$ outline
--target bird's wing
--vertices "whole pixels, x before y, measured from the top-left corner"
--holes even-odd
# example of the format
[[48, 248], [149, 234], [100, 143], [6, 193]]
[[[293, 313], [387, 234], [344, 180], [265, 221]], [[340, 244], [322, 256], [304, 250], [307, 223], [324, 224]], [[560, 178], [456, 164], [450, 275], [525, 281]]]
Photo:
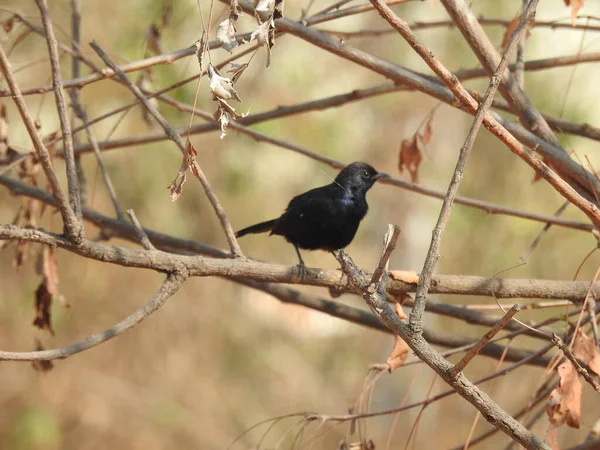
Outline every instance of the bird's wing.
[[273, 229], [273, 234], [294, 235], [296, 230], [301, 230], [312, 229], [316, 231], [320, 229], [323, 230], [339, 228], [347, 221], [347, 210], [351, 200], [346, 200], [343, 195], [340, 195], [339, 190], [328, 185], [308, 191], [292, 199], [284, 213], [275, 225]]

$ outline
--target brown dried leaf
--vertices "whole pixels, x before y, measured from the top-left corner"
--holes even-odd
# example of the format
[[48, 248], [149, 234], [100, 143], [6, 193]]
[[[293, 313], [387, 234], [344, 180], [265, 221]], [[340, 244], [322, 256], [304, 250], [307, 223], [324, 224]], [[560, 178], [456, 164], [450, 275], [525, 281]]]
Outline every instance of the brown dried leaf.
[[571, 13], [572, 25], [575, 26], [579, 10], [584, 6], [584, 1], [586, 0], [564, 0], [566, 6], [571, 6]]
[[410, 138], [402, 141], [400, 146], [398, 168], [399, 172], [402, 173], [405, 168], [409, 172], [412, 182], [418, 182], [418, 168], [422, 160], [421, 150], [419, 144], [418, 136], [415, 134]]
[[[521, 14], [517, 14], [508, 24], [502, 40], [501, 47], [502, 54], [505, 52], [509, 42], [512, 34], [517, 28], [521, 18]], [[525, 39], [528, 39], [530, 35], [530, 31], [528, 29], [526, 34]]]
[[242, 101], [241, 100], [235, 89], [234, 90], [232, 81], [228, 78], [220, 76], [219, 74], [212, 64], [209, 64], [208, 68], [209, 78], [209, 86], [214, 95], [215, 98], [220, 98], [226, 100], [234, 99], [238, 101]]
[[[31, 362], [33, 369], [40, 372], [47, 372], [53, 369], [54, 365], [52, 361], [48, 360], [37, 360]], [[35, 351], [41, 351], [45, 349], [41, 343], [37, 338], [36, 340]]]
[[548, 430], [545, 437], [544, 442], [548, 444], [551, 449], [552, 450], [560, 450], [560, 448], [558, 444], [558, 438], [557, 429], [555, 426], [551, 425]]
[[396, 313], [401, 320], [404, 320], [408, 318], [408, 315], [404, 312], [402, 307], [402, 303], [395, 303], [395, 304], [394, 308]]
[[235, 37], [236, 30], [234, 20], [228, 18], [220, 23], [216, 34], [217, 38], [222, 44], [222, 48], [231, 53], [234, 48], [238, 46], [238, 43]]
[[[390, 373], [394, 371], [403, 365], [407, 358], [409, 353], [409, 347], [407, 343], [399, 336], [395, 334], [395, 342], [394, 347], [392, 351], [385, 362], [388, 364], [388, 370]], [[395, 306], [395, 311], [400, 319], [406, 319], [407, 317], [405, 313], [404, 313], [400, 304], [396, 303]]]
[[46, 283], [42, 280], [35, 293], [35, 309], [36, 313], [33, 321], [33, 325], [41, 329], [46, 329], [54, 336], [54, 332], [51, 321], [51, 307], [53, 298], [48, 289]]
[[565, 423], [570, 427], [575, 428], [579, 428], [580, 424], [582, 384], [575, 368], [571, 362], [567, 360], [560, 365], [557, 369], [559, 376], [559, 386], [552, 391], [549, 397], [546, 410], [550, 423], [555, 426], [559, 426]]
[[390, 277], [394, 280], [400, 281], [409, 284], [417, 284], [419, 280], [419, 274], [415, 271], [408, 271], [390, 270], [389, 273]]
[[197, 152], [195, 148], [187, 138], [185, 150], [180, 168], [176, 177], [171, 184], [167, 187], [170, 191], [170, 198], [172, 202], [176, 201], [181, 194], [183, 185], [186, 181], [187, 175], [187, 171], [191, 168], [193, 168], [197, 154]]
[[35, 294], [35, 305], [36, 313], [33, 324], [41, 329], [46, 329], [54, 336], [54, 332], [51, 321], [51, 306], [54, 299], [61, 299], [58, 289], [59, 279], [55, 249], [45, 245], [39, 255], [37, 266], [37, 272], [43, 276], [43, 278]]
[[580, 329], [576, 335], [573, 347], [573, 355], [585, 364], [595, 373], [600, 377], [600, 353], [593, 339], [584, 334]]
[[433, 112], [429, 117], [425, 125], [425, 126], [420, 135], [421, 145], [422, 143], [423, 147], [427, 147], [431, 139], [432, 135], [432, 128]]
[[17, 17], [18, 16], [14, 15], [2, 23], [2, 26], [4, 30], [7, 34], [11, 32], [17, 19]]

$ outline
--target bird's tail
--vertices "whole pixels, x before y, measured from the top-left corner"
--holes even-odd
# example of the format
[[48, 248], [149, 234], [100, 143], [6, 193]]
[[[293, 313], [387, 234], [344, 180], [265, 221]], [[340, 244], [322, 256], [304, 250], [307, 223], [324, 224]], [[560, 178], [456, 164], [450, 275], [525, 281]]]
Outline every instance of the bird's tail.
[[243, 229], [236, 232], [236, 237], [241, 237], [248, 234], [262, 233], [268, 231], [272, 229], [276, 221], [276, 219], [256, 224]]

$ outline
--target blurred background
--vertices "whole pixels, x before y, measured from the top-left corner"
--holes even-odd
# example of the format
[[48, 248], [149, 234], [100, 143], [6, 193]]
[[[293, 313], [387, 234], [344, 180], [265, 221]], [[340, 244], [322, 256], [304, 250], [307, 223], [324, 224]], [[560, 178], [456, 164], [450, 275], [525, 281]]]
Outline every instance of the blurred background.
[[[303, 411], [345, 415], [360, 396], [371, 364], [384, 362], [393, 346], [393, 337], [277, 300], [261, 292], [216, 278], [191, 279], [161, 310], [133, 330], [98, 347], [54, 364], [53, 370], [42, 374], [26, 363], [0, 363], [0, 449], [191, 448], [222, 449], [260, 421]], [[34, 265], [39, 248], [31, 246], [28, 262], [16, 270], [13, 246], [0, 250], [0, 349], [8, 351], [32, 351], [38, 338], [46, 349], [67, 345], [110, 327], [146, 302], [165, 278], [158, 273], [103, 264], [58, 251], [60, 289], [68, 308], [55, 301], [52, 309], [55, 337], [33, 327], [34, 293], [40, 281]], [[514, 267], [543, 224], [455, 205], [443, 240], [437, 273], [492, 276], [505, 268], [504, 277], [572, 280], [586, 254], [597, 245], [591, 234], [553, 226], [523, 266]], [[236, 229], [280, 215], [292, 196], [329, 182], [338, 172], [300, 154], [260, 142], [231, 130], [223, 140], [217, 132], [192, 137], [200, 163]], [[399, 143], [413, 135], [438, 102], [418, 92], [397, 92], [321, 111], [260, 123], [252, 128], [345, 163], [360, 160], [402, 179], [410, 178], [397, 170]], [[133, 208], [144, 227], [226, 249], [226, 241], [199, 182], [188, 180], [179, 199], [172, 204], [167, 188], [177, 173], [182, 158], [174, 144], [166, 141], [102, 152], [123, 208]], [[265, 49], [261, 49], [235, 86], [242, 100], [236, 111], [255, 113], [385, 83], [384, 78], [289, 35], [276, 38], [270, 68], [265, 68]], [[421, 271], [441, 201], [389, 186], [377, 185], [369, 193], [370, 211], [348, 251], [360, 267], [375, 268], [387, 223], [399, 224], [403, 231], [390, 264], [392, 269]], [[534, 172], [482, 128], [458, 194], [551, 216], [564, 200], [544, 181], [532, 183]], [[148, 27], [160, 21], [165, 1], [80, 0], [84, 54], [102, 66], [88, 44], [93, 39], [120, 64], [143, 58]], [[455, 394], [424, 408], [368, 420], [367, 435], [380, 448], [404, 448], [419, 414], [421, 423], [411, 438], [411, 448], [451, 448], [465, 441], [477, 411]], [[525, 73], [525, 89], [540, 111], [580, 123], [598, 124], [600, 111], [596, 97], [597, 65], [593, 63]], [[472, 118], [443, 104], [433, 115], [432, 136], [419, 171], [419, 184], [445, 191]], [[418, 364], [381, 376], [373, 391], [369, 410], [379, 411], [426, 399], [447, 389], [431, 370]], [[46, 41], [21, 25], [0, 35], [22, 89], [51, 83]], [[599, 32], [534, 27], [526, 45], [526, 61], [600, 51]], [[479, 67], [475, 58], [457, 29], [446, 26], [421, 30], [416, 33], [449, 70]], [[483, 387], [511, 414], [527, 404], [545, 371], [527, 366]], [[202, 25], [196, 0], [174, 1], [170, 24], [161, 31], [164, 52], [187, 48], [202, 36]], [[346, 39], [347, 43], [414, 70], [431, 73], [399, 35]], [[114, 81], [106, 80], [83, 87], [80, 99], [91, 119], [133, 100], [132, 93]], [[294, 249], [281, 238], [256, 234], [240, 241], [247, 256], [279, 264], [296, 265]], [[162, 132], [157, 126], [146, 124], [138, 106], [123, 117], [114, 116], [92, 127], [98, 139], [127, 137]], [[195, 55], [152, 68], [153, 91], [165, 87], [199, 71]], [[91, 153], [84, 156], [89, 206], [113, 217], [111, 202]], [[449, 19], [442, 5], [432, 0], [395, 5], [394, 10], [408, 23]], [[53, 97], [49, 94], [27, 96], [28, 106], [45, 136], [60, 129]], [[582, 429], [559, 429], [561, 448], [583, 441], [600, 412], [596, 396], [584, 395]], [[335, 449], [349, 433], [349, 424], [339, 424], [323, 434], [314, 424], [306, 430], [303, 448]], [[470, 4], [476, 15], [510, 21], [521, 9], [521, 0], [480, 0]], [[317, 25], [318, 29], [344, 31], [387, 28], [375, 11]], [[291, 448], [299, 418], [281, 420], [269, 431], [261, 448]], [[478, 339], [487, 329], [428, 313], [425, 326]], [[70, 43], [71, 1], [53, 0], [49, 8], [59, 42]], [[600, 169], [596, 142], [568, 135], [558, 135], [562, 145], [583, 162], [587, 156], [596, 169]], [[11, 145], [28, 149], [32, 146], [10, 97], [0, 99], [8, 112]], [[15, 11], [40, 26], [40, 15], [33, 1], [0, 0], [0, 20], [7, 21]], [[569, 23], [571, 11], [562, 0], [541, 1], [536, 19]], [[285, 16], [294, 20], [317, 13], [332, 2], [286, 2]], [[0, 188], [0, 223], [11, 223], [23, 200]], [[499, 362], [479, 355], [465, 372], [471, 380], [496, 371]], [[233, 445], [234, 449], [256, 448], [268, 424], [248, 432]], [[305, 252], [304, 260], [311, 267], [338, 268], [331, 254]], [[160, 102], [159, 111], [175, 126], [187, 126], [190, 116]], [[565, 314], [564, 307], [519, 313], [519, 318], [540, 320]], [[197, 107], [212, 113], [215, 108], [205, 77], [201, 83]], [[196, 88], [195, 81], [168, 94], [177, 100], [192, 105]], [[494, 304], [491, 298], [433, 296], [450, 304]], [[582, 267], [578, 279], [591, 280], [600, 261], [597, 252]], [[47, 210], [38, 225], [59, 233], [60, 217]], [[504, 448], [510, 441], [499, 432], [478, 448]], [[229, 10], [216, 2], [210, 39]], [[505, 27], [485, 26], [490, 39], [500, 47]], [[247, 14], [238, 21], [238, 32], [252, 31], [257, 25]], [[580, 14], [600, 17], [600, 4], [588, 1]], [[535, 350], [541, 342], [519, 337], [514, 345]], [[365, 309], [362, 299], [346, 294], [337, 300]], [[586, 222], [585, 216], [569, 206], [562, 217]], [[486, 79], [466, 82], [467, 87], [484, 93]], [[71, 59], [62, 56], [63, 79], [70, 79]], [[210, 53], [214, 64], [230, 56], [219, 48]], [[541, 437], [548, 425], [544, 416], [532, 429]], [[483, 419], [476, 426], [476, 434], [491, 428]], [[315, 288], [300, 288], [327, 298], [328, 292]], [[206, 21], [210, 2], [199, 1]], [[95, 237], [98, 231], [88, 224], [87, 237]], [[54, 163], [63, 177], [63, 160]], [[116, 239], [115, 245], [133, 245]]]

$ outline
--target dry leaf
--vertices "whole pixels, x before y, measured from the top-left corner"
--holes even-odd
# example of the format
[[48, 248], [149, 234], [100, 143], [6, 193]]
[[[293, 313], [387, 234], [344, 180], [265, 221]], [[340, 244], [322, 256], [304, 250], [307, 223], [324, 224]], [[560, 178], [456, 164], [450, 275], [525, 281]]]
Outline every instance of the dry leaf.
[[551, 450], [560, 450], [558, 443], [557, 427], [550, 425], [545, 437], [544, 442], [548, 444]]
[[17, 17], [18, 16], [14, 15], [13, 16], [1, 24], [4, 30], [7, 34], [11, 32], [17, 19]]
[[400, 174], [405, 169], [409, 172], [412, 182], [418, 182], [418, 169], [422, 160], [422, 157], [432, 137], [432, 122], [435, 111], [435, 107], [430, 114], [424, 125], [419, 128], [411, 138], [403, 140], [400, 145], [398, 167]]
[[242, 9], [238, 4], [238, 0], [231, 0], [230, 5], [230, 19], [235, 20], [236, 20], [241, 16], [243, 15], [243, 11]]
[[[394, 371], [403, 365], [407, 358], [409, 353], [409, 347], [407, 343], [399, 336], [395, 334], [395, 342], [394, 347], [387, 359], [386, 362], [389, 365], [388, 370], [390, 373]], [[400, 304], [396, 303], [395, 306], [395, 311], [400, 319], [406, 319], [407, 317], [402, 308]]]
[[203, 31], [203, 33], [200, 40], [199, 40], [195, 42], [196, 50], [196, 55], [198, 60], [200, 72], [203, 72], [203, 65], [204, 61], [203, 60], [205, 51], [206, 51], [208, 44], [206, 32]]
[[399, 155], [398, 169], [401, 174], [405, 168], [409, 172], [412, 182], [418, 182], [418, 168], [422, 160], [421, 150], [419, 147], [419, 142], [418, 137], [415, 133], [411, 138], [402, 141], [401, 143]]
[[284, 0], [275, 0], [275, 3], [273, 15], [273, 20], [276, 20], [283, 17], [284, 15]]
[[241, 64], [232, 62], [233, 63], [230, 63], [231, 68], [228, 71], [228, 73], [232, 73], [232, 78], [231, 76], [232, 83], [234, 83], [235, 84], [247, 67], [248, 67], [249, 63], [245, 63]]
[[[502, 54], [505, 52], [509, 42], [512, 34], [517, 28], [521, 18], [521, 14], [517, 14], [508, 24], [502, 40], [501, 47]], [[526, 34], [525, 39], [529, 38], [530, 34], [529, 28]]]
[[565, 423], [570, 427], [575, 428], [579, 428], [580, 424], [582, 384], [575, 368], [571, 362], [567, 360], [560, 365], [557, 369], [559, 377], [559, 386], [552, 391], [549, 397], [546, 410], [550, 423], [555, 426], [559, 426]]
[[584, 1], [586, 0], [564, 0], [566, 6], [571, 6], [571, 13], [572, 25], [575, 26], [579, 10], [584, 6]]
[[576, 335], [573, 347], [573, 352], [574, 356], [590, 368], [596, 375], [600, 376], [600, 353], [593, 339], [584, 334], [580, 329]]
[[[53, 369], [54, 365], [52, 361], [48, 360], [36, 360], [31, 362], [33, 369], [40, 372], [47, 372]], [[45, 349], [41, 343], [37, 338], [36, 340], [35, 351], [41, 351]]]
[[234, 48], [238, 46], [238, 43], [235, 37], [236, 30], [234, 22], [230, 17], [220, 23], [216, 35], [218, 40], [223, 44], [222, 48], [231, 53]]
[[215, 97], [222, 98], [220, 99], [227, 100], [234, 99], [238, 101], [242, 101], [233, 87], [232, 81], [228, 78], [220, 76], [219, 74], [212, 64], [209, 64], [208, 68], [209, 78], [209, 86]]
[[43, 278], [35, 293], [35, 307], [36, 313], [32, 324], [41, 329], [46, 329], [54, 336], [54, 332], [51, 321], [51, 308], [53, 300], [61, 297], [58, 290], [59, 277], [55, 249], [45, 245], [39, 255], [37, 266], [37, 273], [42, 275]]
[[185, 150], [180, 168], [176, 177], [171, 184], [167, 187], [170, 191], [170, 198], [172, 202], [176, 201], [181, 194], [183, 185], [186, 181], [187, 175], [187, 171], [192, 167], [194, 167], [197, 151], [188, 138], [186, 142]]
[[237, 113], [233, 107], [223, 100], [217, 98], [218, 103], [218, 107], [216, 112], [212, 115], [219, 124], [221, 129], [221, 133], [220, 138], [222, 139], [226, 136], [229, 123], [233, 120], [239, 119], [248, 115], [248, 112], [241, 115]]
[[271, 9], [274, 5], [275, 4], [275, 0], [260, 0], [258, 4], [256, 5], [255, 10], [255, 11], [260, 12], [266, 12], [271, 11]]
[[389, 273], [390, 277], [394, 280], [400, 281], [409, 284], [417, 284], [419, 280], [419, 274], [415, 271], [408, 271], [390, 270]]

